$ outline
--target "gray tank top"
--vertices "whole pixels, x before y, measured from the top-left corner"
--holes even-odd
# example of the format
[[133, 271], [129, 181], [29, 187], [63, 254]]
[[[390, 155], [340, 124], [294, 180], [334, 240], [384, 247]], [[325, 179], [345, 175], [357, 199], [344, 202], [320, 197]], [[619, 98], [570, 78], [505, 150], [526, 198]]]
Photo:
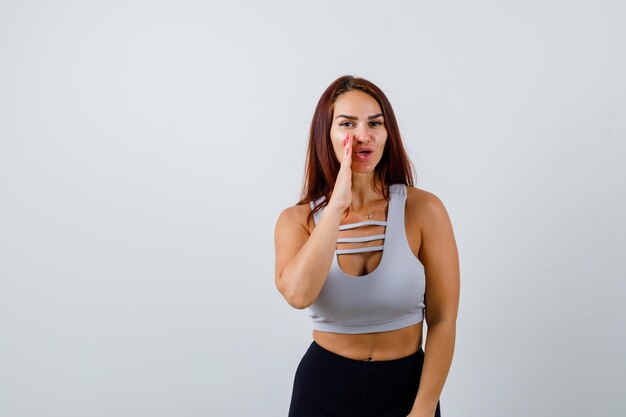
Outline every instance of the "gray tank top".
[[[340, 250], [336, 249], [325, 284], [316, 300], [308, 309], [315, 330], [351, 334], [388, 331], [412, 325], [424, 319], [425, 268], [411, 250], [406, 237], [404, 217], [407, 188], [405, 184], [393, 184], [389, 186], [390, 197], [386, 221], [369, 220], [355, 223], [340, 225], [339, 230], [351, 229], [370, 225], [385, 226], [385, 233], [351, 238], [338, 238], [337, 242], [365, 242], [383, 239], [383, 245]], [[382, 250], [382, 257], [377, 267], [368, 274], [361, 276], [352, 276], [345, 273], [338, 264], [338, 255], [350, 256], [351, 253]], [[317, 224], [323, 213], [323, 209], [314, 214], [314, 223]], [[312, 209], [323, 201], [324, 197], [310, 204]]]

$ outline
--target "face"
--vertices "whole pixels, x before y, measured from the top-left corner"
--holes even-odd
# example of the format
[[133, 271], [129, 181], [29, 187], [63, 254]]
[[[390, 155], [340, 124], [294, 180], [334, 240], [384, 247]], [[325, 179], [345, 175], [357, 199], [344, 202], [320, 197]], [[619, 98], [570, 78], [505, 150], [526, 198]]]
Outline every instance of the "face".
[[[358, 90], [351, 90], [340, 95], [335, 101], [332, 125], [330, 131], [330, 136], [337, 159], [341, 162], [345, 153], [343, 143], [348, 134], [352, 140], [352, 155], [351, 170], [358, 172], [372, 172], [382, 157], [387, 139], [387, 134], [381, 109], [377, 101], [368, 94]], [[370, 150], [367, 154], [359, 151]]]

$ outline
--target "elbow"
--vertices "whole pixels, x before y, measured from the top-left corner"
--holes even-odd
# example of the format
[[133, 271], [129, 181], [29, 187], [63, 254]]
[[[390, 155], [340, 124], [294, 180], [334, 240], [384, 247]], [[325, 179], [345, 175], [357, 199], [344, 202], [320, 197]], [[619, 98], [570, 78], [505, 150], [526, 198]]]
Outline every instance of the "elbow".
[[278, 280], [276, 283], [276, 287], [288, 304], [295, 309], [302, 310], [310, 306], [313, 302], [309, 302], [307, 298], [302, 295], [301, 292], [295, 291], [293, 289], [285, 288], [285, 286], [280, 284], [284, 281]]
[[426, 320], [428, 327], [440, 326], [444, 326], [449, 327], [453, 329], [456, 329], [456, 319], [452, 318], [444, 318], [432, 319], [432, 317], [429, 321], [428, 318]]
[[296, 309], [301, 310], [305, 309], [311, 305], [312, 303], [308, 302], [305, 298], [298, 294], [290, 293], [285, 293], [287, 294], [282, 294], [289, 305]]

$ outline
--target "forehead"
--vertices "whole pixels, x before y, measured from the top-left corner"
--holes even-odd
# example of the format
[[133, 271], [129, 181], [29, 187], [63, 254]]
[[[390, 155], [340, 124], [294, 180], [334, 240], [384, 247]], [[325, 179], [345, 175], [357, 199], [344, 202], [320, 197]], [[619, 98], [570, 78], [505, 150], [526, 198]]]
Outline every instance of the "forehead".
[[352, 90], [340, 95], [336, 100], [334, 104], [334, 114], [344, 114], [357, 116], [361, 115], [366, 116], [381, 113], [381, 109], [377, 101], [367, 93], [357, 90]]

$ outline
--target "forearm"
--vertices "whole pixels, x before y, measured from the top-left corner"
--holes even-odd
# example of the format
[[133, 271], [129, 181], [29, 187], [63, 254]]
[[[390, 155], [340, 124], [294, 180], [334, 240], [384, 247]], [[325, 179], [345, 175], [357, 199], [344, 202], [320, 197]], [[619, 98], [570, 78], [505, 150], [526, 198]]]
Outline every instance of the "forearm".
[[455, 322], [442, 321], [429, 326], [426, 339], [424, 362], [421, 375], [418, 393], [411, 413], [417, 415], [424, 415], [433, 416], [452, 362], [455, 344], [456, 326]]
[[281, 278], [281, 290], [290, 304], [296, 308], [305, 308], [314, 302], [325, 282], [336, 247], [336, 242], [339, 231], [339, 226], [343, 211], [336, 210], [327, 205], [318, 223], [313, 230], [309, 238], [297, 254], [284, 269]]

